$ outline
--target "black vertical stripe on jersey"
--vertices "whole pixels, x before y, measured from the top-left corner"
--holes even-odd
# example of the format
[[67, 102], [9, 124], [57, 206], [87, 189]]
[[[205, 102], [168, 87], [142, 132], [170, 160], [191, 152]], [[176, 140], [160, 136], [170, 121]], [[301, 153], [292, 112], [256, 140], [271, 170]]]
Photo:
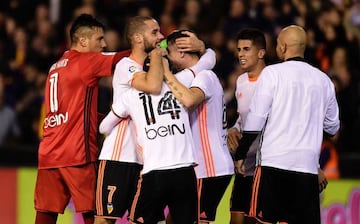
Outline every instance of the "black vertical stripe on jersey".
[[86, 90], [84, 110], [84, 138], [86, 162], [90, 162], [90, 130], [91, 124], [90, 126], [91, 112], [91, 107], [94, 90], [94, 87], [87, 87]]

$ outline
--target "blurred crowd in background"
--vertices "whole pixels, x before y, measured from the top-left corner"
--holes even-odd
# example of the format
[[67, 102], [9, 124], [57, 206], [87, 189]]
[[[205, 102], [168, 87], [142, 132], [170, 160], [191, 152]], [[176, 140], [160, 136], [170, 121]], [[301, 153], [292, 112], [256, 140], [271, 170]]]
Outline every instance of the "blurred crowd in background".
[[[0, 0], [0, 145], [24, 145], [37, 146], [40, 140], [39, 129], [45, 81], [49, 67], [69, 48], [68, 30], [72, 19], [82, 13], [93, 14], [106, 25], [107, 51], [127, 50], [128, 46], [123, 35], [124, 26], [129, 18], [136, 15], [148, 15], [157, 19], [165, 37], [175, 29], [192, 29], [210, 47], [216, 51], [217, 63], [214, 70], [222, 82], [226, 93], [228, 118], [228, 122], [231, 126], [236, 118], [236, 102], [233, 98], [236, 80], [242, 72], [237, 63], [237, 44], [235, 39], [239, 30], [246, 27], [257, 27], [267, 35], [267, 64], [278, 63], [275, 50], [277, 33], [284, 27], [291, 24], [303, 25], [307, 32], [307, 43], [306, 58], [309, 63], [316, 66], [329, 75], [335, 83], [340, 110], [341, 130], [338, 136], [331, 141], [340, 153], [359, 152], [360, 144], [360, 0], [70, 0]], [[112, 98], [111, 78], [101, 80], [99, 111], [106, 114], [109, 110]]]

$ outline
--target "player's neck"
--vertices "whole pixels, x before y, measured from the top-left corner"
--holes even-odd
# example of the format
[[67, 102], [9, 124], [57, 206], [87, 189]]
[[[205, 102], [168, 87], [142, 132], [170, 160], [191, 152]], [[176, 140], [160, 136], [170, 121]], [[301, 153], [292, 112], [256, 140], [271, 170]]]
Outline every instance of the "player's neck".
[[141, 65], [143, 64], [145, 59], [147, 55], [147, 53], [139, 49], [132, 49], [132, 51], [129, 57], [131, 59], [135, 61], [139, 64]]
[[256, 78], [258, 77], [265, 66], [265, 63], [261, 63], [259, 64], [255, 67], [255, 68], [250, 71], [248, 71], [248, 74], [249, 78]]
[[194, 57], [188, 56], [190, 57], [187, 57], [185, 61], [185, 65], [184, 68], [189, 68], [193, 66], [197, 63], [198, 63], [199, 59], [198, 57]]

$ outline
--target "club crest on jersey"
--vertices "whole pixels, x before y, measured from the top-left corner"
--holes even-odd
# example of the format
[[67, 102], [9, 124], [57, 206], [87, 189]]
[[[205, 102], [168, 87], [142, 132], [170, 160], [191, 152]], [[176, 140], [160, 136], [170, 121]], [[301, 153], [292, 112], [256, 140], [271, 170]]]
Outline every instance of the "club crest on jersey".
[[111, 214], [113, 210], [113, 204], [111, 203], [107, 203], [107, 208], [108, 214]]
[[129, 68], [129, 72], [132, 73], [136, 73], [138, 70], [136, 66], [130, 66]]

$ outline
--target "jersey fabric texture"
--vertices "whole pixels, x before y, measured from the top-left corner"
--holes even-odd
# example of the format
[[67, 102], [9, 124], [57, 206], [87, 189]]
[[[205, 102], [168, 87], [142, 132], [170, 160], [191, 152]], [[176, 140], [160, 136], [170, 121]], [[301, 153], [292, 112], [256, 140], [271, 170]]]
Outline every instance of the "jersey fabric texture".
[[188, 166], [195, 163], [194, 146], [191, 133], [188, 114], [183, 107], [175, 98], [167, 86], [163, 83], [162, 92], [158, 95], [149, 95], [139, 91], [132, 89], [123, 94], [121, 98], [113, 104], [112, 109], [115, 114], [120, 117], [125, 118], [129, 116], [133, 119], [137, 128], [137, 142], [141, 148], [141, 152], [144, 163], [142, 175], [152, 170], [160, 170]]
[[261, 131], [264, 126], [261, 150], [261, 166], [275, 167], [281, 169], [314, 174], [318, 174], [318, 169], [320, 149], [324, 131], [332, 135], [336, 134], [339, 128], [339, 110], [335, 95], [335, 89], [333, 84], [327, 75], [316, 68], [302, 61], [289, 60], [285, 62], [265, 67], [260, 75], [247, 118], [244, 127], [244, 131]]
[[191, 126], [196, 149], [197, 156], [199, 164], [195, 169], [198, 178], [205, 178], [226, 175], [230, 175], [234, 173], [234, 168], [232, 158], [226, 143], [226, 119], [223, 89], [218, 78], [217, 78], [216, 74], [209, 70], [204, 70], [197, 74], [192, 82], [191, 87], [196, 87], [201, 89], [205, 95], [205, 101], [198, 106], [195, 110], [191, 112]]
[[[142, 160], [139, 156], [136, 140], [136, 133], [134, 125], [132, 119], [122, 119], [117, 125], [110, 133], [105, 139], [103, 145], [99, 158], [101, 160], [109, 160], [127, 162], [132, 162], [142, 164]], [[122, 94], [131, 88], [131, 82], [135, 74], [142, 71], [142, 65], [140, 65], [136, 62], [128, 57], [125, 57], [117, 63], [115, 69], [112, 83], [113, 85], [113, 102], [115, 102], [122, 97]]]
[[[236, 84], [236, 89], [235, 94], [237, 102], [237, 111], [239, 115], [235, 125], [234, 126], [241, 132], [243, 129], [249, 109], [250, 104], [257, 84], [257, 78], [249, 78], [248, 73], [244, 73], [238, 77]], [[259, 145], [260, 135], [251, 145], [246, 157], [245, 164], [245, 176], [253, 176], [255, 168], [256, 162], [256, 156]]]
[[52, 65], [46, 81], [45, 94], [45, 106], [46, 116], [44, 120], [43, 133], [43, 138], [39, 147], [39, 169], [54, 168], [80, 165], [96, 161], [99, 153], [96, 140], [98, 124], [97, 115], [98, 81], [103, 76], [108, 76], [112, 74], [112, 67], [115, 54], [95, 52], [81, 53], [74, 50], [69, 50], [63, 54], [59, 61]]

